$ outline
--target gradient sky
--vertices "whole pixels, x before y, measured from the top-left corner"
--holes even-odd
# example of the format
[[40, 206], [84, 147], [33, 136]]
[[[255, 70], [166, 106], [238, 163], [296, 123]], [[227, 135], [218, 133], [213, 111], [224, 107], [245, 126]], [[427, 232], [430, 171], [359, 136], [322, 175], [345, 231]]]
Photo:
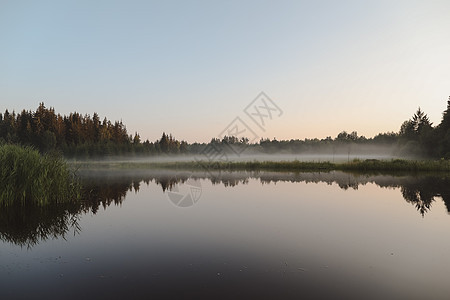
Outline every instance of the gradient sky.
[[143, 1], [0, 1], [0, 111], [8, 110], [36, 109], [40, 101], [64, 115], [74, 111], [91, 114], [95, 112], [112, 120], [123, 120], [131, 134], [138, 131], [144, 139], [156, 140], [164, 130], [189, 141], [207, 141], [216, 136], [237, 116], [245, 117], [243, 110], [262, 90], [284, 111], [282, 116], [268, 123], [264, 133], [255, 129], [258, 136], [281, 139], [335, 136], [342, 130], [353, 131], [369, 136], [388, 131], [398, 131], [402, 122], [411, 117], [419, 105], [435, 123], [439, 123], [450, 92], [450, 1]]

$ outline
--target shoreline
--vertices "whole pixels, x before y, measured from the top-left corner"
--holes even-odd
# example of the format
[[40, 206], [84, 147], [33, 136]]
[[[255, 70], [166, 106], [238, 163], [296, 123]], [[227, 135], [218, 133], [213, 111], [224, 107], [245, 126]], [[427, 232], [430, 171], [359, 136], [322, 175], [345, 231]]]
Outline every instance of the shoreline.
[[349, 162], [334, 163], [327, 161], [321, 162], [292, 160], [294, 161], [248, 161], [244, 162], [234, 161], [229, 162], [209, 161], [199, 160], [201, 161], [146, 162], [101, 162], [97, 161], [89, 162], [70, 162], [69, 164], [79, 169], [169, 169], [180, 170], [227, 171], [292, 171], [345, 171], [368, 172], [446, 172], [450, 173], [450, 160], [411, 160], [399, 159], [383, 160], [371, 159], [361, 160], [355, 159]]

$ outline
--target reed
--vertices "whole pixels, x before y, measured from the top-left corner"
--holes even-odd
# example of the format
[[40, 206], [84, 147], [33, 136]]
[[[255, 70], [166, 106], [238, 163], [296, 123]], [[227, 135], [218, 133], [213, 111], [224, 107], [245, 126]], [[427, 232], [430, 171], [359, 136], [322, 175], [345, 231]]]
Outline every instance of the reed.
[[81, 187], [75, 174], [61, 157], [54, 155], [42, 155], [37, 151], [30, 147], [26, 147], [5, 144], [0, 146], [0, 206], [25, 205], [31, 205], [44, 206], [50, 204], [71, 202], [81, 199]]

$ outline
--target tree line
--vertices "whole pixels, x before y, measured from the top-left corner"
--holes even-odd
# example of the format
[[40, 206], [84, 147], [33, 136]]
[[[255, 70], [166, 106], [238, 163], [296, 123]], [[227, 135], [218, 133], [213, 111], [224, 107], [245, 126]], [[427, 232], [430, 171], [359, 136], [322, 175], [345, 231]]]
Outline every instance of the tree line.
[[415, 155], [433, 158], [450, 158], [450, 96], [442, 118], [440, 125], [433, 126], [426, 114], [419, 108], [415, 114], [401, 125], [398, 132], [381, 133], [371, 138], [360, 136], [356, 131], [350, 132], [343, 131], [334, 138], [330, 136], [323, 139], [301, 139], [282, 140], [263, 138], [256, 142], [252, 143], [245, 137], [226, 136], [221, 139], [214, 138], [208, 143], [188, 143], [182, 140], [178, 140], [170, 134], [163, 133], [160, 139], [153, 142], [148, 140], [142, 141], [138, 132], [133, 135], [128, 133], [125, 125], [120, 121], [112, 122], [106, 118], [101, 121], [97, 112], [91, 116], [87, 114], [83, 115], [76, 112], [65, 115], [56, 114], [54, 108], [46, 108], [44, 103], [40, 103], [36, 111], [8, 112], [0, 113], [0, 143], [8, 143], [32, 146], [42, 152], [48, 152], [57, 151], [68, 157], [99, 157], [111, 155], [124, 155], [137, 154], [141, 155], [176, 154], [201, 154], [209, 147], [225, 153], [234, 153], [236, 149], [244, 149], [248, 153], [287, 153], [291, 154], [304, 153], [340, 154], [352, 151], [352, 148], [358, 146], [362, 149], [372, 146], [389, 146], [399, 155]]

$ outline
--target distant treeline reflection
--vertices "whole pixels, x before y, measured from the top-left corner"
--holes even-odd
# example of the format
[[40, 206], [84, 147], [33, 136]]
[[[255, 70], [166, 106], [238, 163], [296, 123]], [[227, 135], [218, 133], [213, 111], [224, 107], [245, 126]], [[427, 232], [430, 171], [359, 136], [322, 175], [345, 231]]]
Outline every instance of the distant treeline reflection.
[[243, 184], [248, 184], [250, 180], [259, 180], [263, 185], [280, 182], [295, 182], [336, 184], [342, 189], [356, 189], [371, 182], [382, 188], [398, 188], [406, 201], [414, 206], [423, 217], [431, 208], [433, 203], [438, 197], [443, 200], [448, 212], [450, 212], [450, 177], [439, 175], [424, 175], [418, 176], [404, 175], [374, 175], [345, 173], [339, 171], [315, 173], [248, 172], [218, 172], [214, 174], [198, 172], [190, 173], [179, 173], [172, 171], [131, 170], [120, 171], [102, 170], [96, 171], [90, 170], [85, 172], [80, 171], [84, 188], [84, 200], [78, 203], [51, 205], [47, 207], [27, 206], [12, 206], [0, 210], [0, 240], [17, 245], [31, 247], [47, 239], [65, 238], [69, 234], [76, 234], [81, 231], [79, 220], [82, 215], [88, 213], [96, 214], [101, 207], [105, 209], [112, 204], [120, 206], [129, 192], [138, 192], [142, 184], [149, 185], [152, 181], [165, 192], [172, 190], [177, 185], [181, 185], [189, 179], [208, 180], [214, 185], [222, 184], [226, 187], [231, 187]]
[[288, 173], [280, 172], [219, 172], [215, 173], [160, 171], [143, 170], [117, 171], [105, 170], [91, 171], [83, 177], [90, 185], [85, 185], [90, 191], [88, 201], [90, 210], [95, 213], [101, 205], [105, 208], [112, 203], [120, 204], [128, 191], [139, 191], [141, 184], [149, 185], [151, 181], [162, 187], [163, 192], [172, 190], [176, 185], [185, 183], [189, 178], [208, 180], [214, 185], [222, 184], [226, 187], [231, 187], [241, 184], [248, 184], [250, 179], [257, 179], [263, 184], [282, 182], [295, 182], [336, 184], [342, 189], [356, 189], [371, 182], [382, 188], [399, 188], [404, 199], [415, 206], [423, 217], [430, 209], [436, 197], [442, 198], [450, 214], [450, 177], [440, 174], [433, 174], [414, 176], [409, 174], [383, 175], [374, 175], [340, 172], [342, 171], [322, 172]]

